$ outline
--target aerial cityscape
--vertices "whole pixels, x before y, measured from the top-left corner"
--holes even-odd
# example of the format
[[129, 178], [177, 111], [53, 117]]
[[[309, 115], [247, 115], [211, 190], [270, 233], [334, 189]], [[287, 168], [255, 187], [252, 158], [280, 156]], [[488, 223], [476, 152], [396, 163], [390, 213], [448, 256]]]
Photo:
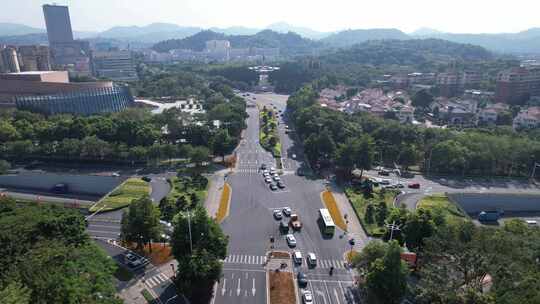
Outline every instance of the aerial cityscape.
[[213, 0], [184, 3], [165, 0], [132, 2], [116, 0], [46, 2], [25, 0], [0, 4], [0, 282], [0, 304], [54, 303], [137, 304], [431, 304], [540, 304], [540, 25], [537, 19], [538, 5], [518, 0], [512, 5], [467, 3], [459, 0], [445, 8], [416, 1], [396, 4], [386, 15], [380, 3], [323, 4], [307, 2], [266, 4], [235, 0], [226, 4]]

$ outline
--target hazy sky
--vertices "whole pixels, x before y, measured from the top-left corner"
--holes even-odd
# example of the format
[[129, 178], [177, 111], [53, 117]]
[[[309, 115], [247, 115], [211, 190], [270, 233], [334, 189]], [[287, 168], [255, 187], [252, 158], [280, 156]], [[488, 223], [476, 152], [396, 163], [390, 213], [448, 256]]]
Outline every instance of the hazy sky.
[[[155, 22], [166, 22], [187, 26], [216, 27], [225, 27], [239, 25], [250, 27], [263, 27], [269, 24], [281, 21], [322, 31], [333, 31], [343, 29], [372, 28], [398, 28], [407, 32], [412, 31], [420, 27], [429, 27], [450, 32], [468, 32], [472, 33], [487, 32], [515, 32], [534, 27], [540, 27], [540, 1], [536, 0], [403, 0], [278, 0], [260, 1], [256, 0], [56, 0], [56, 3], [69, 5], [72, 25], [75, 30], [93, 31], [104, 30], [116, 25], [145, 25]], [[33, 0], [0, 0], [0, 22], [14, 22], [44, 28], [44, 23], [41, 5], [53, 1]]]

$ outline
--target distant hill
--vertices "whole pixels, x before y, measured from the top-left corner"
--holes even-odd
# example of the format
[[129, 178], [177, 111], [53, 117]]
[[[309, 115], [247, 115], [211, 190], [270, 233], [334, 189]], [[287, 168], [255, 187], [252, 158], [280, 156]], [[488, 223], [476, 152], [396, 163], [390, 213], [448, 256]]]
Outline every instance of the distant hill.
[[24, 25], [20, 24], [10, 23], [0, 23], [0, 36], [14, 36], [21, 35], [34, 34], [41, 33], [45, 32], [45, 30]]
[[189, 37], [182, 39], [176, 39], [159, 42], [153, 46], [153, 49], [160, 52], [165, 52], [174, 49], [189, 49], [197, 51], [202, 51], [205, 47], [206, 40], [229, 40], [232, 47], [237, 48], [258, 47], [275, 48], [279, 48], [282, 53], [286, 55], [299, 54], [310, 54], [314, 48], [318, 48], [321, 44], [302, 37], [295, 33], [280, 33], [269, 30], [264, 30], [259, 32], [254, 35], [227, 35], [208, 30], [206, 30]]
[[213, 27], [209, 29], [211, 31], [228, 35], [253, 35], [261, 31], [261, 29], [244, 27], [242, 26], [232, 26], [234, 27], [221, 28]]
[[432, 28], [424, 27], [420, 27], [422, 28], [419, 28], [413, 32], [408, 35], [413, 36], [420, 36], [420, 37], [424, 36], [441, 34], [442, 32]]
[[294, 26], [284, 22], [280, 22], [278, 23], [274, 23], [267, 26], [266, 29], [281, 33], [285, 33], [292, 32], [296, 33], [306, 38], [316, 40], [324, 38], [332, 34], [328, 32], [321, 32], [305, 27], [300, 27]]
[[320, 40], [322, 42], [335, 47], [345, 47], [350, 46], [356, 44], [362, 43], [369, 40], [384, 40], [388, 39], [401, 40], [410, 39], [411, 37], [399, 30], [395, 29], [359, 29], [357, 30], [347, 30], [332, 34], [325, 38]]
[[467, 44], [461, 44], [438, 39], [411, 39], [407, 40], [372, 40], [330, 53], [320, 56], [322, 64], [336, 64], [340, 65], [355, 64], [366, 64], [378, 66], [382, 65], [419, 66], [435, 63], [444, 63], [458, 60], [466, 60], [470, 61], [479, 60], [487, 60], [493, 58], [493, 54], [481, 47]]
[[30, 34], [11, 36], [4, 36], [0, 37], [0, 44], [17, 45], [25, 45], [38, 44], [43, 45], [48, 44], [48, 40], [47, 35], [46, 33], [33, 33], [35, 34]]
[[195, 27], [184, 27], [173, 24], [165, 23], [154, 23], [149, 25], [140, 27], [138, 26], [124, 26], [114, 27], [98, 34], [96, 37], [117, 39], [123, 41], [135, 41], [145, 43], [153, 43], [164, 40], [173, 39], [181, 39], [192, 35], [202, 30], [201, 28]]

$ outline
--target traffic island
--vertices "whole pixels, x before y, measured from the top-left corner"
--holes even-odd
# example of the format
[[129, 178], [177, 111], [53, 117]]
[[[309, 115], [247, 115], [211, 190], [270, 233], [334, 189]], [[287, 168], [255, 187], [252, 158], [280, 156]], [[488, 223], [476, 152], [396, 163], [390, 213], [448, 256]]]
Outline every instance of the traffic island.
[[331, 191], [327, 190], [326, 190], [321, 193], [321, 199], [328, 210], [332, 219], [333, 220], [335, 225], [342, 229], [343, 231], [347, 231], [347, 225], [344, 221], [344, 219], [337, 205], [337, 203], [334, 196]]
[[144, 196], [150, 194], [151, 189], [149, 183], [139, 178], [129, 178], [108, 194], [100, 200], [88, 210], [91, 212], [97, 212], [95, 211], [103, 212], [115, 210], [123, 208], [130, 205], [133, 200], [139, 199]]
[[231, 193], [231, 188], [228, 183], [225, 183], [223, 187], [223, 191], [222, 191], [218, 210], [216, 214], [216, 220], [219, 224], [220, 223], [228, 216], [229, 212], [230, 201]]
[[269, 253], [269, 258], [266, 265], [268, 286], [269, 302], [271, 304], [288, 304], [297, 303], [297, 297], [293, 274], [293, 267], [291, 261], [291, 255], [287, 252], [276, 251]]

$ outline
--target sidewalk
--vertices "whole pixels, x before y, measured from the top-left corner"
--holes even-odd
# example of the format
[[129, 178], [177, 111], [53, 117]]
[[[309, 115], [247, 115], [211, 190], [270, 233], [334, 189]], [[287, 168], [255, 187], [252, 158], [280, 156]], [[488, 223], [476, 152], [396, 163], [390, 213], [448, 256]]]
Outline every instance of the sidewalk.
[[365, 232], [353, 208], [343, 190], [343, 189], [334, 183], [332, 183], [329, 187], [333, 195], [340, 210], [344, 217], [347, 216], [348, 225], [347, 225], [349, 238], [353, 238], [355, 240], [355, 244], [353, 247], [354, 250], [359, 251], [369, 242], [369, 238]]
[[210, 217], [214, 218], [218, 212], [221, 196], [221, 195], [225, 180], [224, 178], [225, 174], [229, 173], [231, 169], [223, 169], [216, 172], [210, 177], [210, 186], [208, 190], [208, 194], [204, 205]]

